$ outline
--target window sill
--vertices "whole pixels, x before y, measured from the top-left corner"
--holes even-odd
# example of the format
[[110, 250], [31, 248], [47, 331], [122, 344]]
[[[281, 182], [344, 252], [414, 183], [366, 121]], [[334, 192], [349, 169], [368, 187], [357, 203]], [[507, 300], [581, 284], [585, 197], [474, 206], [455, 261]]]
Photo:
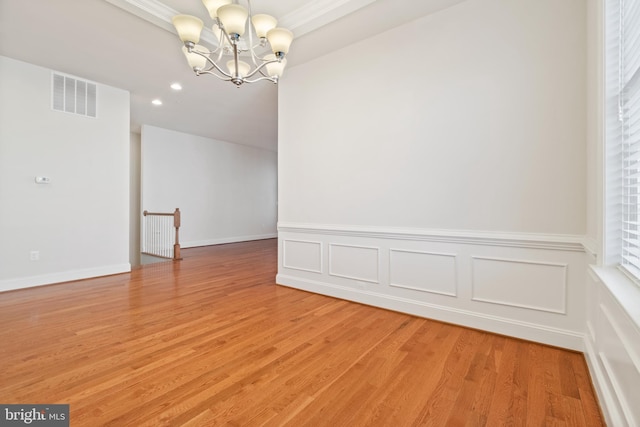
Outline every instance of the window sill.
[[635, 324], [640, 329], [640, 287], [622, 272], [614, 267], [593, 266], [589, 266], [599, 279], [609, 291]]

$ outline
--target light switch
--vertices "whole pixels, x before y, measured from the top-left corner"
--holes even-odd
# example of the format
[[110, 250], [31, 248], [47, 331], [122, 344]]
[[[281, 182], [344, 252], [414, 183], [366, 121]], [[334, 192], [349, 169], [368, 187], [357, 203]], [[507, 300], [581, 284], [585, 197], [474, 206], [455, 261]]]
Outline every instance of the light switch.
[[51, 181], [49, 177], [41, 176], [36, 176], [35, 178], [35, 182], [38, 184], [49, 184]]

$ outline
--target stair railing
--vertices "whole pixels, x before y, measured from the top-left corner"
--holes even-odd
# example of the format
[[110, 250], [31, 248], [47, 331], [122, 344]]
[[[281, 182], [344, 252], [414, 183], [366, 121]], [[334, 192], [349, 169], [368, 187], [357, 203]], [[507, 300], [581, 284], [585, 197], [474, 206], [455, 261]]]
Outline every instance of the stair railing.
[[159, 213], [143, 211], [143, 220], [142, 253], [147, 255], [176, 260], [182, 260], [180, 251], [179, 236], [179, 231], [181, 220], [181, 215], [180, 211], [177, 207], [173, 213]]

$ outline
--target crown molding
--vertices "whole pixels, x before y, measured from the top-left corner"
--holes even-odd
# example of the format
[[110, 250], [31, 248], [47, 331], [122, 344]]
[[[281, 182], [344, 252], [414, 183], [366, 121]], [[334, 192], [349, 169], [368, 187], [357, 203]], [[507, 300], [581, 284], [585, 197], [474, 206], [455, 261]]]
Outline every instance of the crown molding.
[[278, 18], [280, 25], [291, 30], [297, 37], [317, 29], [329, 23], [358, 10], [376, 1], [377, 0], [315, 0], [283, 16]]
[[[376, 1], [377, 0], [315, 0], [283, 16], [278, 18], [280, 25], [291, 30], [297, 37], [317, 29], [331, 22], [358, 10]], [[171, 22], [172, 17], [180, 13], [164, 4], [159, 0], [104, 0], [109, 3], [172, 33], [177, 34]], [[218, 41], [211, 30], [205, 27], [201, 36], [202, 40], [214, 46], [218, 46]]]
[[[155, 25], [165, 30], [177, 35], [175, 28], [172, 23], [172, 17], [181, 13], [167, 6], [159, 0], [105, 0], [105, 1]], [[218, 40], [209, 28], [203, 27], [200, 39], [212, 46], [218, 47]]]

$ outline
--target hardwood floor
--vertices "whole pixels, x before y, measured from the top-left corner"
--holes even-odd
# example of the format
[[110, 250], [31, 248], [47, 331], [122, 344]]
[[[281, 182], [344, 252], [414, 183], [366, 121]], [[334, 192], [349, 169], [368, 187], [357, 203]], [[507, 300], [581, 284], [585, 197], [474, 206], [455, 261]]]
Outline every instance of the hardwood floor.
[[174, 426], [253, 425], [330, 426], [599, 426], [603, 424], [582, 354], [321, 296], [275, 285], [277, 248], [275, 239], [183, 250], [184, 261], [149, 265], [126, 274], [30, 289], [0, 293], [0, 403], [70, 403], [71, 426]]

